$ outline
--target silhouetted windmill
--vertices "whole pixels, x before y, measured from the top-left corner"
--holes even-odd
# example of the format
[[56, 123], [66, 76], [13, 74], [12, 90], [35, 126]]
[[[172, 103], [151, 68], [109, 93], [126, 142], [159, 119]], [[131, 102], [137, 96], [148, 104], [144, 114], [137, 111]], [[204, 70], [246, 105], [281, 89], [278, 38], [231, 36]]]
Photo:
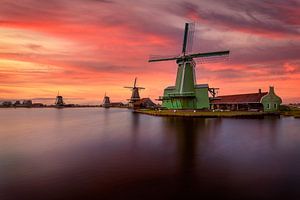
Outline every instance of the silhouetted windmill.
[[185, 27], [182, 51], [180, 55], [168, 57], [154, 56], [150, 56], [149, 62], [153, 62], [168, 61], [175, 60], [178, 65], [177, 75], [176, 82], [175, 86], [167, 87], [164, 91], [164, 95], [159, 99], [163, 101], [163, 107], [171, 109], [198, 109], [209, 108], [209, 101], [208, 92], [211, 92], [213, 96], [215, 96], [217, 88], [209, 88], [207, 84], [196, 85], [196, 77], [195, 68], [196, 64], [194, 59], [200, 59], [205, 62], [207, 60], [228, 56], [230, 52], [228, 51], [221, 51], [201, 53], [190, 53], [192, 48], [194, 33], [194, 24], [185, 23]]
[[59, 90], [55, 101], [55, 106], [58, 107], [63, 107], [65, 104], [63, 100], [63, 97], [59, 95]]
[[106, 91], [103, 99], [102, 107], [107, 108], [109, 108], [111, 105], [110, 98], [106, 95]]
[[146, 89], [143, 87], [137, 87], [137, 78], [135, 78], [134, 82], [133, 87], [131, 87], [125, 86], [124, 88], [130, 89], [132, 92], [131, 98], [127, 100], [129, 100], [129, 103], [133, 103], [139, 100], [140, 100], [139, 90]]

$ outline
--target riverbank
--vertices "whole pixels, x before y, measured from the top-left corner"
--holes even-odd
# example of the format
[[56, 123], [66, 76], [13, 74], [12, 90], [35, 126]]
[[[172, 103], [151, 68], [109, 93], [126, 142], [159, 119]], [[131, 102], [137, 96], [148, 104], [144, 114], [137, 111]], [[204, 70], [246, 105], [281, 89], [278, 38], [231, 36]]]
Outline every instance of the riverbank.
[[214, 111], [216, 112], [210, 111], [198, 111], [188, 110], [190, 111], [184, 110], [186, 111], [178, 110], [154, 110], [140, 109], [133, 112], [137, 113], [146, 114], [156, 116], [177, 117], [185, 117], [214, 118], [218, 118], [222, 117], [227, 118], [262, 118], [265, 116], [280, 116], [280, 113], [271, 113], [259, 112], [239, 111]]
[[295, 118], [300, 118], [300, 110], [293, 110], [289, 111], [282, 111], [280, 114], [284, 116], [293, 116]]

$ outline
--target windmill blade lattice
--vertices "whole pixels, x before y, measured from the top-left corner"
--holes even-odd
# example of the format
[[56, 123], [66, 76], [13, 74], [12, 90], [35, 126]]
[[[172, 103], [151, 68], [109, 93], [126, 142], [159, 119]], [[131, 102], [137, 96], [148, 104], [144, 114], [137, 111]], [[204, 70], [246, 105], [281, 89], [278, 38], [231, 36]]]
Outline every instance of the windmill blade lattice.
[[229, 60], [229, 55], [219, 55], [219, 56], [203, 57], [194, 58], [194, 61], [197, 63], [203, 64], [206, 63], [212, 63], [225, 62]]
[[187, 42], [186, 53], [192, 53], [193, 49], [193, 45], [195, 32], [195, 23], [189, 23], [189, 26], [187, 38]]
[[168, 56], [164, 55], [163, 56], [161, 55], [150, 55], [149, 58], [149, 62], [155, 62], [162, 61], [175, 60], [179, 57], [181, 56], [179, 55], [166, 55]]

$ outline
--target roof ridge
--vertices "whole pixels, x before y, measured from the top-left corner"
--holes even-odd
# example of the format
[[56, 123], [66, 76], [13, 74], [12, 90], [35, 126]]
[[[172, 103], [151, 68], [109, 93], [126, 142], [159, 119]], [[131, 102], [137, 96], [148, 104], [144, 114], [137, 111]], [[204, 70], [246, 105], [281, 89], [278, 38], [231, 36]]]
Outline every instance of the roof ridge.
[[219, 97], [223, 97], [227, 96], [225, 97], [229, 96], [233, 96], [246, 95], [252, 95], [256, 94], [254, 95], [261, 94], [266, 94], [269, 92], [265, 92], [257, 93], [259, 92], [255, 93], [250, 93], [236, 94], [230, 95], [226, 95], [216, 96]]

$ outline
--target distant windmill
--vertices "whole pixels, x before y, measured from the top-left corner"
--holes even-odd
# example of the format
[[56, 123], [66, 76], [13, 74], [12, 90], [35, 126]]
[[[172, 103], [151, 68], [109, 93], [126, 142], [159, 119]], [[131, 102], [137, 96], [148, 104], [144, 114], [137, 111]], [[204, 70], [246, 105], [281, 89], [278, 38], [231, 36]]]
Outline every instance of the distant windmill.
[[64, 106], [65, 104], [63, 100], [63, 98], [60, 94], [59, 96], [59, 90], [55, 101], [55, 106], [60, 107]]
[[102, 107], [107, 108], [109, 108], [111, 105], [110, 98], [106, 95], [106, 91], [103, 99]]
[[186, 23], [185, 26], [183, 44], [182, 51], [180, 55], [168, 57], [152, 56], [150, 57], [149, 62], [155, 62], [176, 60], [178, 66], [176, 82], [175, 86], [171, 86], [166, 88], [164, 92], [164, 96], [160, 97], [163, 102], [163, 107], [171, 109], [198, 109], [209, 108], [209, 101], [208, 92], [212, 93], [214, 97], [216, 94], [217, 88], [209, 88], [207, 84], [196, 85], [196, 76], [195, 69], [196, 63], [193, 59], [201, 59], [202, 62], [208, 60], [228, 56], [230, 52], [228, 51], [222, 51], [202, 53], [190, 53], [192, 48], [194, 33], [194, 24]]
[[139, 100], [140, 100], [139, 90], [146, 89], [143, 87], [137, 87], [137, 78], [135, 78], [134, 82], [133, 87], [127, 87], [127, 86], [123, 88], [127, 88], [131, 90], [132, 92], [131, 98], [129, 100], [128, 98], [129, 102], [129, 103], [133, 103]]

